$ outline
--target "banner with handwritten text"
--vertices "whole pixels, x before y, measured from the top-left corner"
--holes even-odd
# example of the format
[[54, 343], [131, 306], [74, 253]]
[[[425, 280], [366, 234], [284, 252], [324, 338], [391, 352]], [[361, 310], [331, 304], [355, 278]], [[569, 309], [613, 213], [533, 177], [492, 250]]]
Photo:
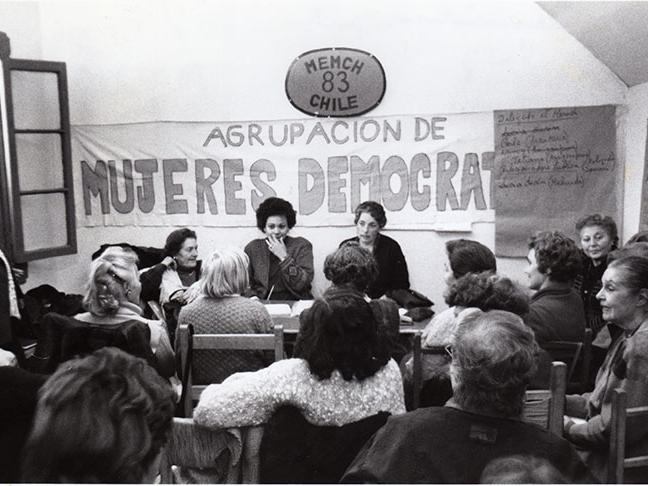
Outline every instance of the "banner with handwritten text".
[[610, 106], [580, 107], [498, 111], [494, 112], [495, 134], [495, 204], [497, 213], [496, 230], [496, 253], [500, 256], [522, 256], [528, 252], [526, 243], [531, 234], [539, 230], [560, 230], [573, 237], [575, 232], [574, 224], [582, 216], [594, 213], [603, 213], [617, 218], [617, 175], [615, 106]]
[[386, 207], [389, 228], [404, 228], [467, 231], [472, 222], [494, 222], [490, 186], [490, 172], [493, 167], [493, 133], [491, 113], [476, 113], [316, 120], [258, 121], [206, 123], [160, 122], [74, 127], [72, 140], [78, 221], [81, 226], [255, 226], [254, 211], [265, 198], [276, 195], [291, 201], [298, 213], [298, 226], [353, 225], [352, 211], [361, 201], [369, 199], [381, 202]]

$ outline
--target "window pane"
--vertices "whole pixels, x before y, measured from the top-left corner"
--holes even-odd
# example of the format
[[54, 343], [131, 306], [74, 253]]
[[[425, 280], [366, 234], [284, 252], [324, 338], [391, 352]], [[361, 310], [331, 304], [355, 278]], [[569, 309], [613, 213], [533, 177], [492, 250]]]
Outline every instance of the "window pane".
[[11, 75], [15, 129], [57, 129], [61, 128], [60, 119], [58, 93], [58, 81], [56, 73], [23, 71], [12, 70]]
[[17, 164], [18, 168], [20, 191], [50, 189], [63, 188], [63, 167], [61, 145], [61, 136], [57, 134], [16, 134]]
[[25, 251], [31, 251], [39, 249], [63, 246], [67, 244], [67, 221], [65, 209], [65, 199], [63, 194], [41, 194], [35, 195], [21, 196], [22, 222], [23, 227], [24, 247]]

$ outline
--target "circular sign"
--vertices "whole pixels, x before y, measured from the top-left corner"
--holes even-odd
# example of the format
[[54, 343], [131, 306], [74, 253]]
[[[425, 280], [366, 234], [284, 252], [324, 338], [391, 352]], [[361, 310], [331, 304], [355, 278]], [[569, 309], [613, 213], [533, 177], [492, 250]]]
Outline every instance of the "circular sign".
[[382, 65], [371, 53], [351, 48], [324, 48], [306, 52], [297, 57], [290, 66], [286, 77], [285, 86], [287, 97], [293, 106], [306, 114], [321, 117], [348, 117], [361, 115], [370, 111], [380, 103], [385, 93], [386, 83], [385, 75]]

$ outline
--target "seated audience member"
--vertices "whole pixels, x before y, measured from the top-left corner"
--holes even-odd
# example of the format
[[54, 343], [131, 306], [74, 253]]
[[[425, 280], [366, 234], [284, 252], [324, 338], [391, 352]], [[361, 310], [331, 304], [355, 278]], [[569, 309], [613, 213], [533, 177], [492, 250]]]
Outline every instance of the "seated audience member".
[[[214, 252], [204, 261], [202, 277], [199, 282], [200, 296], [181, 310], [179, 318], [179, 325], [193, 325], [196, 334], [250, 334], [271, 332], [272, 320], [265, 307], [259, 302], [240, 296], [248, 288], [248, 257], [242, 250], [234, 248]], [[195, 350], [193, 354], [193, 382], [197, 384], [219, 383], [234, 372], [258, 370], [270, 363], [261, 351]]]
[[[445, 319], [429, 330], [422, 345], [424, 347], [452, 346], [459, 328], [464, 320], [471, 317], [475, 312], [493, 310], [505, 310], [521, 316], [528, 312], [529, 300], [525, 293], [511, 280], [486, 271], [479, 273], [468, 273], [452, 282], [447, 292], [446, 301], [453, 313], [451, 318]], [[421, 357], [423, 386], [421, 393], [421, 406], [442, 405], [452, 396], [449, 371], [450, 358], [447, 354], [423, 354]], [[413, 360], [410, 355], [405, 363], [404, 378], [406, 390], [410, 387], [412, 379]]]
[[170, 303], [183, 305], [195, 298], [196, 294], [195, 287], [189, 290], [200, 277], [201, 263], [198, 259], [198, 249], [196, 232], [187, 228], [183, 228], [172, 231], [167, 237], [164, 249], [164, 257], [163, 261], [140, 274], [140, 279], [142, 286], [142, 300], [147, 301], [155, 301], [163, 305]]
[[480, 480], [480, 484], [566, 484], [567, 482], [560, 472], [550, 463], [545, 459], [527, 455], [514, 455], [495, 459], [486, 466], [483, 471]]
[[20, 482], [20, 465], [22, 449], [30, 432], [38, 397], [38, 391], [46, 379], [46, 375], [35, 373], [13, 366], [0, 366], [0, 483], [15, 483]]
[[[601, 278], [607, 266], [607, 257], [609, 253], [617, 248], [619, 238], [616, 224], [611, 217], [598, 214], [592, 214], [580, 219], [575, 226], [579, 236], [581, 249], [582, 268], [574, 282], [574, 287], [579, 292], [583, 302], [586, 321], [586, 327], [592, 329], [594, 338], [605, 325], [602, 318], [601, 309], [596, 296], [601, 288]], [[605, 342], [600, 346], [606, 349], [609, 343]]]
[[526, 270], [529, 280], [529, 287], [536, 292], [531, 299], [529, 312], [524, 318], [526, 324], [534, 330], [537, 341], [541, 347], [546, 341], [564, 341], [581, 342], [584, 336], [585, 326], [585, 314], [580, 296], [572, 287], [573, 281], [580, 272], [581, 262], [578, 249], [573, 241], [560, 232], [538, 232], [530, 239], [527, 259], [529, 264]]
[[[604, 481], [606, 477], [608, 443], [610, 432], [611, 398], [614, 389], [621, 388], [627, 392], [627, 407], [648, 406], [648, 301], [648, 259], [634, 256], [615, 259], [608, 266], [602, 278], [602, 288], [597, 295], [600, 302], [604, 321], [612, 323], [622, 329], [622, 335], [613, 342], [597, 375], [594, 390], [584, 395], [567, 395], [564, 436], [584, 450], [583, 454], [585, 461], [599, 480]], [[626, 430], [626, 450], [632, 453], [648, 454], [648, 430], [635, 428]], [[625, 478], [627, 482], [645, 482], [648, 477], [648, 468], [629, 469]], [[586, 421], [573, 421], [569, 417], [582, 418]]]
[[644, 243], [648, 242], [648, 231], [644, 230], [636, 233], [632, 236], [630, 238], [626, 243], [624, 246], [635, 243], [644, 242]]
[[[492, 251], [482, 244], [474, 240], [459, 239], [446, 242], [447, 257], [448, 261], [444, 263], [445, 279], [448, 291], [454, 282], [465, 275], [471, 273], [489, 272], [493, 274], [496, 272], [496, 260]], [[456, 311], [451, 305], [449, 308], [435, 315], [422, 332], [422, 346], [433, 346], [440, 341], [435, 336], [451, 335], [455, 327]]]
[[282, 360], [256, 372], [236, 373], [220, 384], [209, 385], [202, 394], [194, 413], [194, 422], [213, 429], [264, 424], [281, 405], [289, 404], [299, 408], [308, 422], [315, 425], [331, 425], [340, 426], [357, 421], [382, 411], [396, 414], [405, 412], [402, 381], [398, 365], [390, 359], [387, 345], [377, 332], [377, 323], [370, 306], [362, 297], [341, 291], [329, 293], [324, 299], [315, 301], [312, 307], [303, 311], [300, 316], [300, 329], [295, 348], [295, 358]]
[[520, 420], [523, 407], [526, 387], [534, 372], [538, 348], [531, 330], [525, 326], [520, 317], [506, 311], [491, 311], [481, 314], [461, 326], [452, 350], [451, 376], [455, 397], [444, 407], [429, 407], [389, 418], [387, 422], [364, 447], [344, 475], [341, 482], [396, 483], [477, 483], [486, 465], [495, 458], [515, 454], [530, 454], [546, 459], [570, 482], [590, 482], [591, 478], [569, 442], [537, 426]]
[[[92, 262], [87, 289], [83, 302], [87, 311], [71, 317], [52, 313], [46, 314], [43, 319], [43, 326], [48, 334], [46, 339], [39, 341], [35, 354], [49, 359], [52, 367], [80, 353], [89, 353], [100, 347], [107, 345], [115, 345], [150, 361], [163, 376], [168, 377], [175, 375], [175, 360], [165, 325], [162, 321], [145, 319], [139, 306], [141, 285], [138, 277], [135, 252], [119, 247], [108, 247], [101, 256]], [[103, 338], [97, 339], [100, 334]]]
[[349, 241], [341, 246], [334, 252], [326, 257], [324, 264], [324, 275], [333, 284], [330, 288], [331, 292], [345, 291], [366, 298], [378, 322], [378, 331], [388, 337], [391, 348], [391, 355], [402, 356], [404, 350], [399, 342], [400, 320], [397, 303], [390, 299], [370, 299], [365, 293], [378, 274], [377, 264], [372, 254], [358, 243], [353, 241]]
[[312, 244], [304, 238], [287, 236], [296, 223], [296, 213], [289, 201], [275, 197], [269, 197], [260, 204], [256, 212], [257, 227], [266, 236], [251, 241], [244, 247], [250, 261], [249, 271], [250, 287], [248, 295], [268, 300], [289, 300], [312, 299], [311, 288], [314, 273]]
[[171, 427], [175, 403], [172, 388], [143, 360], [132, 356], [116, 348], [101, 349], [83, 358], [69, 361], [55, 372], [41, 388], [33, 427], [24, 452], [23, 469], [23, 481], [35, 483], [152, 483], [158, 472], [160, 455]]
[[354, 222], [356, 226], [357, 236], [343, 241], [340, 247], [351, 241], [357, 242], [363, 248], [373, 255], [377, 264], [378, 272], [375, 279], [369, 285], [365, 292], [372, 298], [378, 298], [390, 291], [402, 289], [409, 289], [409, 277], [406, 260], [398, 243], [393, 239], [380, 233], [387, 223], [385, 211], [382, 205], [374, 201], [365, 201], [356, 207]]

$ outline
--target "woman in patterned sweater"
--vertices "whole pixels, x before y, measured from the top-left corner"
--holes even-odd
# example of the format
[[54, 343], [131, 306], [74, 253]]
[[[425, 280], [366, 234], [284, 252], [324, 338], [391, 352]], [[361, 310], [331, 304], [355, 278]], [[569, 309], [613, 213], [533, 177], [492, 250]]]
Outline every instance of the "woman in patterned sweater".
[[266, 422], [277, 408], [287, 403], [299, 408], [308, 422], [315, 425], [330, 425], [339, 426], [357, 421], [384, 411], [396, 414], [405, 412], [402, 381], [398, 365], [389, 356], [389, 347], [377, 331], [377, 323], [370, 306], [362, 296], [340, 290], [327, 293], [324, 299], [318, 300], [300, 315], [300, 330], [295, 349], [296, 358], [279, 361], [264, 369], [251, 373], [237, 373], [218, 385], [209, 385], [202, 394], [194, 413], [194, 420], [197, 424], [212, 428], [221, 428], [256, 425]]
[[[235, 248], [213, 252], [203, 263], [203, 271], [199, 284], [201, 294], [197, 299], [183, 307], [179, 316], [179, 325], [193, 325], [196, 334], [242, 334], [269, 333], [272, 326], [272, 320], [264, 306], [259, 302], [241, 296], [248, 286], [248, 257], [242, 250]], [[260, 351], [195, 350], [193, 360], [193, 381], [197, 384], [219, 383], [233, 373], [240, 371], [255, 371], [273, 362]]]

